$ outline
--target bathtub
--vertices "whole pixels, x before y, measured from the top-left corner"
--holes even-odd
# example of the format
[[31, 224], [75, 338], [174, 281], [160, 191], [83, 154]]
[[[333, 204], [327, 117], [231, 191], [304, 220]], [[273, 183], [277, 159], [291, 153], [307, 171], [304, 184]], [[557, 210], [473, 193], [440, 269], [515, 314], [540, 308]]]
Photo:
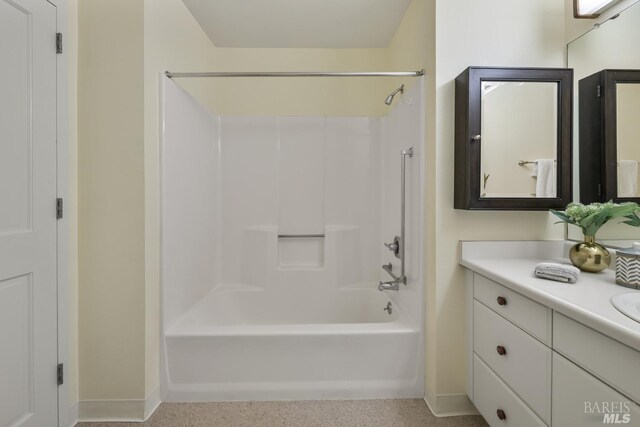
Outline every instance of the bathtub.
[[[217, 287], [167, 330], [164, 337], [164, 400], [171, 401], [333, 399], [368, 398], [421, 397], [423, 389], [419, 366], [421, 340], [420, 331], [407, 322], [401, 307], [393, 301], [387, 293], [380, 292], [372, 287], [338, 288], [313, 294], [308, 288], [303, 291], [292, 287], [267, 290], [249, 286], [235, 286]], [[391, 314], [384, 309], [390, 301], [392, 310]]]
[[[393, 103], [385, 117], [338, 117], [222, 116], [212, 113], [170, 79], [163, 77], [161, 164], [161, 317], [160, 386], [163, 401], [276, 400], [424, 397], [424, 328], [425, 321], [423, 224], [424, 218], [424, 79], [403, 93], [404, 102]], [[378, 281], [391, 278], [380, 266], [391, 264], [395, 273], [401, 270], [399, 260], [382, 244], [400, 233], [400, 153], [411, 145], [415, 151], [406, 173], [406, 284], [397, 291], [377, 291]], [[390, 301], [393, 312], [383, 311]]]

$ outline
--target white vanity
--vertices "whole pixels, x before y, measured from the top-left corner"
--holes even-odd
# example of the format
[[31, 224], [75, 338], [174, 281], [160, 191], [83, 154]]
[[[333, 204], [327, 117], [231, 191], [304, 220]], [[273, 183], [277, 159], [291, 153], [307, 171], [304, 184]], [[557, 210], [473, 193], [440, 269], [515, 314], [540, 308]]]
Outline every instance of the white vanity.
[[490, 426], [554, 426], [562, 427], [599, 426], [609, 423], [640, 427], [640, 324], [618, 311], [609, 301], [612, 296], [631, 290], [615, 285], [614, 272], [610, 270], [597, 274], [581, 273], [577, 284], [568, 284], [535, 278], [533, 274], [534, 267], [538, 262], [565, 259], [570, 244], [562, 241], [530, 242], [462, 242], [461, 264], [467, 268], [468, 355], [467, 364], [467, 393]]

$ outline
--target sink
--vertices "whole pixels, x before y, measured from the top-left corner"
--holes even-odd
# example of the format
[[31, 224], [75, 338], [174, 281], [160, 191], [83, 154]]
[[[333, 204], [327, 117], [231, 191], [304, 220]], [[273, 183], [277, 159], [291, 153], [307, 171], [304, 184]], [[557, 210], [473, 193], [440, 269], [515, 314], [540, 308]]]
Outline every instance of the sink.
[[640, 322], [640, 292], [630, 292], [614, 295], [610, 300], [613, 306], [621, 312], [637, 322]]

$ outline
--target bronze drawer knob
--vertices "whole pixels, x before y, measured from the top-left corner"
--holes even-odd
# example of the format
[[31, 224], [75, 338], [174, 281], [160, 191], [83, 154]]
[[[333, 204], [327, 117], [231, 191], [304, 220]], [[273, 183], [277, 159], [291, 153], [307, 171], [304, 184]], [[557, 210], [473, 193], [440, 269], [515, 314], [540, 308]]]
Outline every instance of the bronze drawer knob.
[[503, 409], [498, 409], [496, 412], [499, 419], [504, 421], [506, 418], [506, 414]]
[[498, 346], [497, 347], [497, 353], [502, 356], [506, 355], [507, 352], [505, 347], [500, 345]]
[[497, 299], [498, 304], [502, 306], [503, 306], [507, 304], [507, 299], [502, 296], [498, 296]]

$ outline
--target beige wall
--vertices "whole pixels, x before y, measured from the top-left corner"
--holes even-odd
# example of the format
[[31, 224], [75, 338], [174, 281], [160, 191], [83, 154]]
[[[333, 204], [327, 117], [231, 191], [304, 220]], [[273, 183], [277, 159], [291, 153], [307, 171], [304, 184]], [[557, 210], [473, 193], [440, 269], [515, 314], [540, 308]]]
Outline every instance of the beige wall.
[[[473, 0], [439, 0], [436, 7], [436, 160], [435, 205], [436, 227], [435, 238], [437, 242], [436, 250], [428, 255], [435, 258], [436, 272], [431, 275], [428, 286], [435, 289], [435, 310], [427, 312], [430, 333], [437, 336], [428, 338], [435, 348], [435, 355], [427, 358], [427, 370], [436, 379], [428, 382], [429, 390], [438, 397], [463, 394], [465, 389], [465, 335], [464, 270], [458, 265], [460, 240], [507, 239], [505, 240], [563, 238], [562, 226], [553, 226], [553, 220], [547, 212], [486, 212], [453, 210], [454, 122], [454, 78], [470, 65], [560, 67], [564, 66], [564, 5], [556, 0], [489, 0], [481, 2]], [[433, 297], [434, 290], [426, 292]]]
[[143, 67], [142, 0], [94, 0], [79, 2], [78, 61], [78, 225], [79, 279], [78, 302], [80, 399], [136, 399], [143, 396], [145, 371], [144, 322], [145, 309], [144, 230]]
[[[387, 94], [395, 89], [394, 83], [387, 78], [227, 78], [215, 80], [217, 87], [215, 108], [220, 115], [319, 115], [346, 116], [380, 116], [385, 114], [388, 108], [383, 102]], [[216, 70], [221, 71], [383, 71], [387, 69], [387, 49], [286, 49], [218, 48], [216, 52], [218, 61]]]

